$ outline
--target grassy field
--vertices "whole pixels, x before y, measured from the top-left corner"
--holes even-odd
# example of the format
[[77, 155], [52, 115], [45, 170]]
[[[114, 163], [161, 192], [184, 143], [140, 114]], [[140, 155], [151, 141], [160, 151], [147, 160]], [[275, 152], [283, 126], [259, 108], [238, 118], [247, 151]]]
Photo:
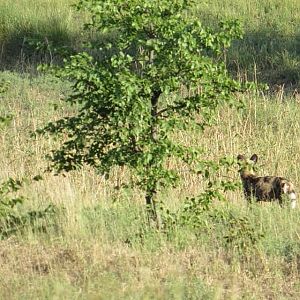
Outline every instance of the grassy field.
[[[195, 228], [177, 225], [165, 232], [147, 228], [143, 200], [139, 192], [134, 190], [117, 191], [113, 187], [125, 180], [127, 175], [124, 170], [114, 170], [110, 181], [106, 181], [92, 170], [84, 169], [64, 176], [44, 175], [44, 180], [26, 185], [18, 193], [28, 198], [20, 209], [40, 209], [51, 203], [57, 207], [57, 214], [44, 220], [42, 231], [34, 224], [0, 242], [0, 299], [258, 299], [300, 299], [300, 209], [281, 208], [276, 204], [246, 206], [241, 190], [228, 194], [228, 202], [214, 204], [210, 210], [201, 214], [202, 225]], [[240, 153], [259, 155], [259, 174], [277, 174], [290, 178], [298, 188], [300, 184], [300, 119], [300, 97], [293, 91], [299, 87], [299, 28], [300, 14], [298, 1], [241, 1], [238, 5], [228, 1], [205, 1], [198, 11], [206, 23], [212, 24], [223, 16], [238, 17], [244, 22], [246, 31], [245, 39], [235, 44], [228, 56], [229, 66], [240, 75], [277, 84], [271, 87], [272, 93], [260, 93], [256, 95], [245, 95], [246, 108], [243, 112], [224, 107], [218, 112], [215, 126], [206, 130], [203, 136], [196, 132], [177, 135], [184, 143], [202, 144], [208, 158], [233, 157]], [[9, 81], [8, 89], [0, 98], [0, 116], [12, 114], [12, 122], [0, 128], [0, 179], [30, 177], [42, 173], [48, 164], [44, 157], [57, 142], [53, 138], [33, 139], [29, 133], [49, 121], [64, 115], [69, 109], [62, 100], [67, 90], [66, 84], [47, 76], [36, 76], [34, 69], [37, 63], [45, 58], [34, 52], [24, 44], [24, 38], [46, 37], [56, 43], [77, 46], [81, 38], [78, 17], [67, 5], [73, 1], [14, 1], [13, 4], [0, 0], [0, 23], [1, 67], [0, 80]], [[182, 183], [177, 189], [167, 191], [160, 197], [173, 212], [181, 207], [186, 197], [203, 189], [201, 178], [182, 170]], [[233, 169], [227, 176], [238, 180], [237, 170]], [[255, 248], [251, 246], [251, 238], [256, 239]], [[33, 2], [38, 4], [35, 11]]]
[[[198, 5], [195, 12], [205, 24], [215, 27], [222, 19], [237, 18], [242, 22], [245, 31], [244, 40], [236, 41], [227, 54], [227, 62], [232, 72], [241, 78], [248, 78], [252, 80], [261, 80], [272, 84], [283, 85], [287, 88], [293, 90], [299, 85], [300, 75], [299, 67], [300, 32], [299, 26], [300, 20], [300, 3], [296, 0], [281, 1], [277, 0], [265, 0], [259, 1], [255, 0], [238, 2], [213, 0], [214, 1], [205, 1]], [[63, 45], [77, 50], [82, 40], [86, 38], [86, 34], [82, 35], [81, 30], [84, 17], [75, 12], [70, 6], [76, 0], [51, 0], [47, 1], [41, 0], [18, 0], [11, 2], [0, 0], [0, 15], [1, 19], [0, 30], [0, 59], [1, 69], [35, 72], [36, 65], [41, 61], [54, 61], [53, 48]], [[42, 51], [35, 51], [30, 42], [32, 40], [45, 42], [46, 46]]]
[[275, 0], [267, 0], [259, 1], [255, 0], [245, 1], [214, 1], [207, 1], [205, 5], [199, 7], [200, 16], [210, 24], [215, 24], [217, 20], [224, 18], [237, 18], [241, 20], [245, 30], [244, 40], [236, 42], [228, 54], [229, 67], [237, 72], [242, 78], [246, 77], [255, 80], [255, 78], [265, 81], [272, 84], [284, 84], [289, 87], [299, 86], [299, 76], [300, 32], [298, 24], [300, 23], [300, 3], [296, 0], [281, 1]]

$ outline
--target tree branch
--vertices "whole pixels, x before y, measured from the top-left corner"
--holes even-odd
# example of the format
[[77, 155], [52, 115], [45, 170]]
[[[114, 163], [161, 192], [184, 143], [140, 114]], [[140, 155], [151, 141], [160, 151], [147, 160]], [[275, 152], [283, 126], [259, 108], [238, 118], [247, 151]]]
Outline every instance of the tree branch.
[[173, 111], [184, 108], [185, 104], [184, 106], [184, 103], [180, 103], [182, 104], [178, 104], [177, 106], [170, 106], [163, 109], [162, 109], [156, 113], [156, 116], [160, 116], [164, 113], [169, 111]]

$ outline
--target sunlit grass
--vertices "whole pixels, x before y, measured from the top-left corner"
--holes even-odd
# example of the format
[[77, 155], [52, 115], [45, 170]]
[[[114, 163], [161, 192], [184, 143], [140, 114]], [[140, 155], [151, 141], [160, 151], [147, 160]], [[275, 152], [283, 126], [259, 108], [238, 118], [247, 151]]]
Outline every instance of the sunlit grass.
[[[50, 202], [60, 209], [54, 223], [44, 233], [29, 228], [0, 243], [0, 273], [5, 275], [0, 284], [0, 297], [5, 298], [31, 298], [64, 297], [68, 298], [81, 297], [85, 298], [94, 297], [140, 299], [149, 298], [164, 299], [168, 298], [219, 299], [234, 297], [251, 299], [280, 297], [295, 299], [300, 291], [298, 276], [299, 259], [298, 254], [300, 233], [299, 208], [294, 211], [272, 204], [248, 206], [243, 198], [241, 190], [228, 194], [228, 203], [214, 203], [211, 214], [221, 216], [247, 217], [255, 229], [264, 233], [255, 254], [245, 261], [232, 250], [226, 248], [225, 237], [230, 227], [214, 222], [209, 213], [203, 215], [204, 227], [198, 231], [178, 226], [169, 235], [147, 227], [143, 195], [135, 190], [118, 191], [112, 187], [126, 181], [127, 173], [123, 170], [114, 170], [109, 182], [91, 170], [86, 169], [68, 174], [64, 177], [42, 173], [48, 164], [44, 157], [57, 142], [52, 138], [34, 140], [29, 133], [49, 121], [66, 114], [69, 110], [60, 99], [65, 91], [65, 84], [48, 77], [33, 78], [5, 72], [0, 77], [11, 82], [9, 89], [1, 100], [0, 112], [14, 115], [11, 124], [1, 129], [0, 161], [1, 165], [0, 176], [3, 181], [8, 177], [20, 178], [43, 174], [44, 180], [24, 187], [21, 193], [28, 198], [26, 207], [43, 207]], [[299, 107], [297, 100], [281, 93], [273, 95], [245, 95], [246, 109], [241, 111], [223, 107], [217, 115], [215, 125], [204, 132], [191, 131], [188, 136], [178, 132], [178, 138], [184, 143], [192, 143], [202, 146], [207, 158], [214, 159], [225, 155], [233, 157], [240, 153], [259, 155], [259, 174], [287, 176], [299, 187], [300, 143], [298, 137], [300, 123], [298, 119]], [[173, 212], [181, 207], [186, 196], [195, 194], [203, 189], [201, 177], [190, 174], [185, 170], [180, 170], [183, 180], [178, 188], [169, 190], [159, 196]], [[231, 174], [219, 174], [239, 181], [237, 170], [233, 169]]]

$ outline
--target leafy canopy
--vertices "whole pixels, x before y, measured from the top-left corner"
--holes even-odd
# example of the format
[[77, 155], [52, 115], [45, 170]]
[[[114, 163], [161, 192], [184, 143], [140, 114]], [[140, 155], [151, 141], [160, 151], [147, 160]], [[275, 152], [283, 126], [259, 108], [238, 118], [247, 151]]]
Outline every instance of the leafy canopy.
[[200, 152], [197, 147], [186, 147], [174, 139], [174, 133], [196, 124], [200, 130], [211, 123], [213, 113], [219, 105], [224, 103], [235, 104], [233, 94], [244, 89], [239, 83], [230, 78], [221, 59], [223, 50], [230, 45], [232, 39], [241, 37], [241, 29], [237, 21], [221, 23], [219, 32], [213, 32], [204, 26], [191, 12], [193, 8], [193, 1], [183, 0], [82, 0], [76, 5], [76, 9], [88, 12], [89, 20], [84, 28], [91, 33], [92, 40], [88, 45], [87, 50], [72, 56], [65, 61], [64, 67], [54, 70], [57, 76], [70, 80], [72, 87], [72, 94], [65, 100], [77, 107], [77, 113], [47, 125], [40, 131], [60, 135], [65, 138], [60, 148], [52, 152], [51, 159], [57, 171], [68, 171], [76, 169], [86, 164], [95, 168], [102, 174], [108, 175], [113, 166], [126, 166], [135, 173], [135, 183], [145, 191], [147, 203], [151, 203], [156, 192], [162, 187], [175, 184], [179, 178], [177, 171], [167, 167], [166, 161], [172, 157], [178, 158], [192, 167], [198, 161]]

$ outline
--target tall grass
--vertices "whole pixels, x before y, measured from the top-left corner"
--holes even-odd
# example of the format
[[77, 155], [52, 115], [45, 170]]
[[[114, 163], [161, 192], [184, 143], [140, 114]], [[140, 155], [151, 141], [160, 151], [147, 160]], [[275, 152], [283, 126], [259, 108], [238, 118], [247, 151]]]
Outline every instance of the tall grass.
[[[299, 296], [299, 227], [299, 208], [294, 211], [273, 204], [247, 206], [240, 190], [228, 195], [228, 202], [214, 204], [211, 210], [201, 216], [203, 225], [196, 229], [177, 225], [167, 233], [147, 229], [142, 196], [135, 190], [118, 191], [112, 187], [126, 180], [125, 170], [115, 170], [108, 182], [91, 170], [85, 169], [64, 176], [44, 175], [44, 180], [26, 187], [20, 192], [29, 198], [26, 207], [37, 208], [50, 202], [56, 205], [60, 211], [43, 231], [36, 231], [33, 226], [0, 243], [0, 298], [40, 298], [161, 299], [207, 299], [242, 298], [250, 299], [277, 298], [294, 299]], [[216, 116], [216, 124], [202, 135], [192, 130], [189, 135], [178, 133], [178, 137], [184, 143], [195, 143], [203, 146], [208, 158], [217, 158], [225, 155], [235, 156], [239, 153], [251, 154], [255, 152], [260, 156], [260, 174], [274, 174], [287, 176], [299, 187], [300, 144], [298, 137], [300, 123], [298, 119], [299, 105], [296, 100], [279, 93], [271, 98], [267, 95], [246, 96], [247, 109], [239, 111], [223, 107]], [[52, 139], [31, 140], [30, 132], [49, 120], [59, 117], [70, 110], [59, 100], [65, 91], [65, 85], [49, 77], [21, 76], [5, 71], [0, 77], [11, 82], [9, 89], [1, 100], [0, 112], [14, 115], [11, 124], [1, 129], [0, 161], [1, 165], [0, 178], [31, 176], [42, 173], [46, 166], [44, 155], [58, 142]], [[181, 207], [186, 196], [194, 194], [202, 189], [201, 178], [182, 170], [182, 183], [177, 189], [167, 191], [161, 198], [172, 211]], [[264, 234], [254, 250], [246, 257], [238, 250], [241, 243], [249, 241], [247, 235], [236, 236], [233, 244], [226, 244], [226, 236], [243, 233], [243, 225], [251, 234], [251, 228]], [[233, 170], [228, 176], [238, 180], [237, 170]], [[248, 218], [249, 225], [243, 223], [243, 218]], [[249, 248], [242, 248], [246, 255]]]
[[77, 21], [78, 17], [74, 9], [70, 6], [75, 1], [61, 1], [57, 0], [43, 1], [42, 0], [36, 1], [31, 0], [21, 1], [9, 1], [1, 0], [0, 3], [0, 62], [2, 70], [6, 68], [14, 69], [19, 71], [34, 72], [34, 67], [46, 57], [51, 56], [48, 49], [41, 57], [30, 42], [42, 42], [53, 47], [62, 46], [74, 46], [78, 42], [81, 23]]
[[284, 84], [288, 87], [298, 87], [300, 76], [300, 51], [300, 32], [298, 24], [300, 23], [300, 3], [296, 0], [281, 1], [273, 0], [267, 0], [259, 1], [255, 0], [247, 1], [219, 1], [215, 0], [199, 4], [199, 12], [200, 18], [210, 25], [215, 26], [217, 22], [225, 18], [238, 18], [244, 26], [245, 34], [242, 41], [237, 41], [229, 51], [227, 55], [228, 62], [231, 69], [236, 71], [239, 76], [254, 79], [262, 80], [272, 84]]

